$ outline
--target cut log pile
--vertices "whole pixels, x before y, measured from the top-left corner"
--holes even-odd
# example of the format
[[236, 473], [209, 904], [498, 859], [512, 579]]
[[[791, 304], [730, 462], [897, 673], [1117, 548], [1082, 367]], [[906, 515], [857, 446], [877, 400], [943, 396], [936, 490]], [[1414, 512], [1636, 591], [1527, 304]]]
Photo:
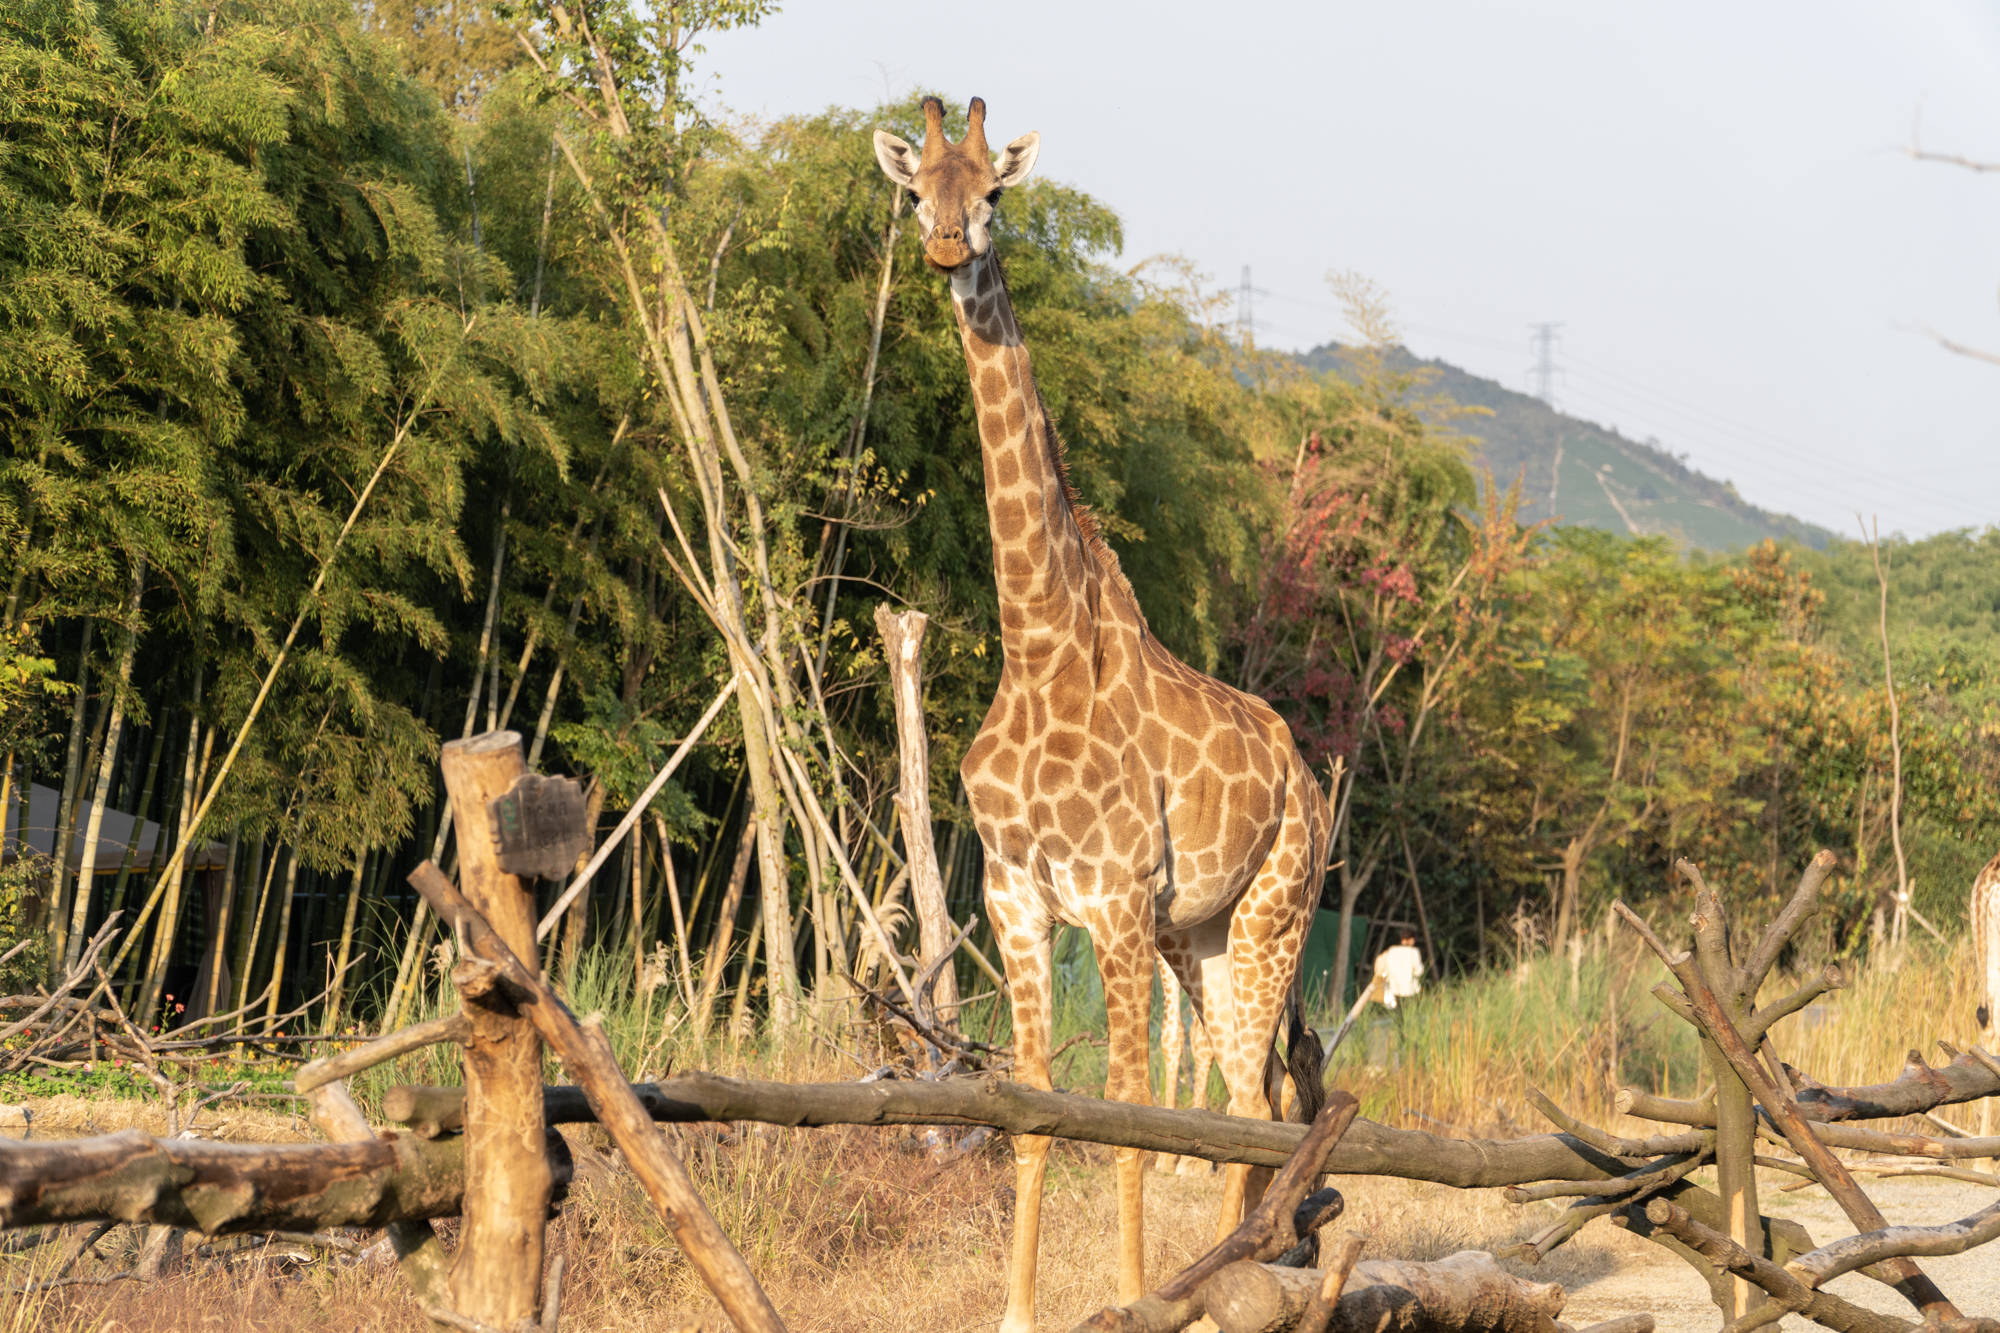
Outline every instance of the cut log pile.
[[[445, 747], [446, 782], [464, 839], [459, 887], [428, 862], [410, 878], [460, 944], [456, 980], [464, 1010], [301, 1067], [295, 1080], [327, 1145], [234, 1145], [127, 1133], [86, 1140], [0, 1144], [0, 1229], [84, 1227], [66, 1270], [117, 1223], [151, 1227], [136, 1278], [157, 1272], [181, 1233], [291, 1237], [287, 1243], [354, 1250], [330, 1228], [381, 1228], [422, 1306], [444, 1327], [506, 1329], [556, 1327], [561, 1267], [544, 1263], [544, 1227], [572, 1169], [557, 1124], [597, 1122], [610, 1134], [667, 1226], [738, 1329], [782, 1330], [782, 1317], [704, 1203], [655, 1122], [975, 1126], [1282, 1169], [1257, 1209], [1215, 1247], [1133, 1304], [1102, 1309], [1076, 1330], [1175, 1333], [1204, 1317], [1224, 1331], [1553, 1333], [1564, 1291], [1508, 1272], [1501, 1260], [1537, 1261], [1600, 1216], [1663, 1243], [1701, 1272], [1735, 1333], [1797, 1313], [1837, 1330], [1873, 1333], [1910, 1329], [2000, 1333], [2000, 1323], [1961, 1311], [1916, 1262], [2000, 1239], [2000, 1203], [1944, 1227], [1891, 1227], [1861, 1188], [1843, 1151], [1921, 1159], [1939, 1170], [1988, 1179], [1966, 1168], [1934, 1165], [2000, 1156], [2000, 1141], [1894, 1133], [1865, 1125], [2000, 1095], [2000, 1061], [1976, 1048], [1933, 1068], [1913, 1054], [1896, 1080], [1871, 1087], [1828, 1088], [1776, 1058], [1772, 1028], [1842, 981], [1831, 968], [1774, 1002], [1758, 1004], [1762, 982], [1814, 904], [1832, 858], [1816, 858], [1778, 919], [1747, 949], [1736, 943], [1720, 899], [1683, 863], [1696, 894], [1692, 951], [1678, 951], [1620, 906], [1674, 979], [1655, 994], [1699, 1032], [1715, 1093], [1697, 1102], [1626, 1092], [1619, 1108], [1671, 1127], [1650, 1139], [1610, 1135], [1536, 1095], [1555, 1132], [1504, 1140], [1451, 1139], [1359, 1120], [1354, 1097], [1334, 1090], [1312, 1126], [1242, 1120], [1205, 1111], [1147, 1107], [1020, 1087], [996, 1073], [942, 1077], [973, 1062], [930, 985], [952, 944], [929, 940], [910, 1019], [932, 1066], [916, 1079], [793, 1085], [693, 1073], [656, 1083], [629, 1084], [600, 1029], [570, 1012], [535, 967], [533, 900], [493, 854], [488, 809], [525, 775], [518, 736], [498, 732]], [[1365, 1239], [1341, 1230], [1342, 1195], [1320, 1185], [1326, 1175], [1395, 1176], [1467, 1187], [1505, 1187], [1513, 1201], [1574, 1200], [1558, 1221], [1508, 1254], [1461, 1253], [1429, 1264], [1361, 1255]], [[464, 1048], [465, 1088], [394, 1087], [383, 1100], [390, 1129], [371, 1128], [345, 1089], [346, 1077], [434, 1042]], [[1798, 1175], [1824, 1188], [1853, 1220], [1857, 1235], [1818, 1246], [1799, 1224], [1761, 1214], [1757, 1167]], [[94, 965], [103, 936], [84, 949], [74, 995], [37, 996], [28, 1013], [88, 1031], [111, 998]], [[1910, 1317], [1874, 1314], [1823, 1289], [1834, 1278], [1857, 1272], [1900, 1293]], [[576, 1086], [542, 1086], [542, 1044], [558, 1055]], [[1649, 1333], [1651, 1316], [1636, 1313], [1592, 1333]], [[462, 1216], [457, 1247], [448, 1253], [431, 1219]], [[1716, 1189], [1694, 1182], [1713, 1167]]]

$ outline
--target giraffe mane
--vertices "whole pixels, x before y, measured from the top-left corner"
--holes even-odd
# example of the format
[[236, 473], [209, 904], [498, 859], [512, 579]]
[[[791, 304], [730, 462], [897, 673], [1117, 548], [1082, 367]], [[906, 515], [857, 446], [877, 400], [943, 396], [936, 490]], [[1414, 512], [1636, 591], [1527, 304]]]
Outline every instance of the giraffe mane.
[[1108, 543], [1093, 507], [1082, 499], [1072, 480], [1067, 457], [1067, 449], [1037, 385], [1035, 391], [1037, 409], [1042, 418], [1056, 471], [1066, 501], [1083, 539], [1084, 548], [1108, 578], [1113, 591], [1122, 596], [1138, 616], [1142, 628], [1151, 628], [1116, 552]]

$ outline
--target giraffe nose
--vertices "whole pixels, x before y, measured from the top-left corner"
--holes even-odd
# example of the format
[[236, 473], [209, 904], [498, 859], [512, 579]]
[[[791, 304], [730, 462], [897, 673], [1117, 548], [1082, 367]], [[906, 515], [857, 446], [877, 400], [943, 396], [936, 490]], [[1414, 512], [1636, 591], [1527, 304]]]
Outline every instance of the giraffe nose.
[[933, 267], [942, 271], [950, 271], [968, 262], [972, 257], [972, 253], [965, 240], [962, 226], [953, 225], [936, 227], [926, 239], [924, 249], [926, 261]]

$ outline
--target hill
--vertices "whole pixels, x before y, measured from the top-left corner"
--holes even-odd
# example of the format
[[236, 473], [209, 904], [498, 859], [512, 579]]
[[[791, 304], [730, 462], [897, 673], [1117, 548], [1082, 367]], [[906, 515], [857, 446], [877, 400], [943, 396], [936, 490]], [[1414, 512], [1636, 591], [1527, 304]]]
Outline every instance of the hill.
[[[1547, 519], [1635, 535], [1664, 535], [1689, 548], [1714, 551], [1739, 550], [1768, 538], [1788, 539], [1823, 549], [1835, 534], [1794, 517], [1765, 510], [1742, 499], [1729, 482], [1703, 475], [1658, 445], [1631, 440], [1608, 427], [1554, 410], [1542, 401], [1442, 361], [1422, 359], [1398, 348], [1391, 361], [1397, 369], [1423, 368], [1433, 376], [1430, 390], [1461, 405], [1487, 409], [1492, 415], [1461, 418], [1453, 427], [1476, 440], [1477, 461], [1503, 486], [1521, 478], [1524, 520]], [[1298, 358], [1314, 371], [1341, 371], [1346, 353], [1338, 344], [1326, 344]]]

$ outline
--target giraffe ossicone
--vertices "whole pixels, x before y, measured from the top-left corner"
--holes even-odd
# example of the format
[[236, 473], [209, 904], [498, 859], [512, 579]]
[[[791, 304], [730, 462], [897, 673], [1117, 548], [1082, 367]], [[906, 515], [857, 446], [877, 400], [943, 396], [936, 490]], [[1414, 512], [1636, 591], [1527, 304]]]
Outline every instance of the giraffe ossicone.
[[[1231, 1114], [1273, 1118], [1283, 1076], [1274, 1045], [1278, 1021], [1290, 1005], [1297, 1101], [1307, 1115], [1319, 1102], [1316, 1042], [1304, 1035], [1298, 1008], [1298, 962], [1323, 879], [1332, 821], [1327, 800], [1273, 708], [1180, 662], [1152, 634], [1116, 556], [1070, 488], [1060, 444], [1041, 400], [988, 228], [1004, 191], [1026, 179], [1040, 150], [1037, 134], [1011, 140], [995, 164], [985, 139], [985, 103], [971, 100], [966, 133], [956, 144], [945, 136], [943, 104], [927, 98], [922, 151], [881, 130], [873, 138], [884, 175], [914, 199], [927, 265], [948, 275], [978, 422], [1002, 639], [1002, 679], [960, 772], [985, 854], [985, 899], [1012, 993], [1016, 1079], [1039, 1089], [1050, 1087], [1051, 933], [1058, 921], [1089, 931], [1104, 984], [1108, 1026], [1107, 1097], [1143, 1104], [1149, 1100], [1148, 1035], [1155, 957], [1164, 958], [1188, 994], [1224, 1076]], [[1047, 1137], [1017, 1136], [1014, 1239], [1002, 1333], [1030, 1331]], [[1120, 1303], [1144, 1293], [1141, 1152], [1118, 1150]], [[1229, 1167], [1218, 1230], [1226, 1232], [1261, 1193], [1270, 1172]], [[1310, 1045], [1310, 1077], [1299, 1071]]]

